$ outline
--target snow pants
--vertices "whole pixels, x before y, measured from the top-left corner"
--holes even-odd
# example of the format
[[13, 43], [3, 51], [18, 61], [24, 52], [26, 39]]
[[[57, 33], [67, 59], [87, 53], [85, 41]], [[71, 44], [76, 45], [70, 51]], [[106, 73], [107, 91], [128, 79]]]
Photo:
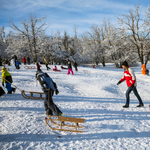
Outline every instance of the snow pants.
[[45, 110], [50, 112], [49, 113], [50, 115], [54, 115], [52, 114], [55, 113], [55, 115], [60, 116], [62, 113], [58, 107], [54, 104], [52, 97], [54, 93], [54, 90], [49, 89], [49, 90], [45, 92], [45, 98], [44, 102]]
[[5, 86], [8, 92], [12, 91], [12, 88], [10, 83], [5, 83]]
[[78, 71], [78, 69], [79, 68], [75, 67], [75, 71]]
[[128, 88], [126, 92], [126, 105], [129, 106], [130, 99], [129, 95], [131, 92], [132, 90], [135, 96], [136, 96], [139, 101], [139, 104], [143, 104], [142, 100], [137, 91], [136, 86], [132, 87], [134, 88], [128, 87]]
[[70, 70], [73, 76], [73, 72], [71, 67], [69, 70], [68, 68], [67, 76], [68, 74], [69, 76]]
[[50, 68], [50, 66], [49, 68], [47, 63], [46, 66], [47, 70], [51, 69]]

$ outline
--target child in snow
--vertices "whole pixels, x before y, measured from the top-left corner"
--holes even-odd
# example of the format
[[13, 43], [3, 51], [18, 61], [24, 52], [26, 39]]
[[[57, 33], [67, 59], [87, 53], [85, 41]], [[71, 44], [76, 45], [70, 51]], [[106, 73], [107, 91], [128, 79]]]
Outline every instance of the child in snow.
[[68, 69], [62, 66], [64, 65], [61, 65], [61, 69]]
[[20, 69], [18, 60], [16, 60], [16, 66], [15, 64], [16, 68], [16, 69]]
[[13, 82], [12, 79], [11, 75], [4, 66], [3, 68], [2, 66], [2, 71], [1, 69], [2, 75], [2, 85], [3, 87], [5, 82], [5, 86], [8, 92], [6, 93], [8, 94], [12, 94], [12, 92], [16, 93], [15, 92], [16, 89], [11, 87], [11, 83]]
[[55, 66], [53, 69], [53, 71], [57, 71], [57, 67]]
[[122, 64], [122, 68], [126, 71], [124, 71], [124, 77], [116, 84], [118, 85], [124, 81], [126, 80], [126, 81], [128, 88], [126, 92], [126, 103], [123, 107], [123, 108], [127, 108], [129, 107], [129, 103], [130, 99], [129, 95], [131, 92], [132, 90], [133, 92], [138, 99], [139, 101], [139, 105], [136, 107], [144, 107], [144, 105], [141, 98], [138, 93], [136, 88], [137, 84], [136, 81], [136, 77], [133, 70], [131, 68], [130, 69], [128, 64], [125, 60]]
[[70, 73], [70, 70], [73, 76], [72, 65], [71, 67], [71, 62], [67, 57], [66, 60], [68, 63], [68, 70], [67, 75], [71, 74]]
[[53, 71], [59, 71], [60, 72], [62, 70], [58, 70], [56, 66], [53, 68]]
[[44, 107], [45, 105], [46, 114], [49, 115], [53, 115], [53, 111], [57, 116], [62, 116], [62, 112], [59, 109], [54, 103], [52, 97], [54, 93], [55, 90], [55, 92], [56, 96], [59, 92], [57, 88], [57, 86], [55, 82], [53, 82], [53, 81], [48, 74], [41, 71], [39, 71], [36, 73], [36, 77], [39, 82], [40, 83], [45, 94]]
[[40, 67], [42, 66], [38, 64], [40, 63], [36, 62], [37, 70], [37, 71], [41, 71]]

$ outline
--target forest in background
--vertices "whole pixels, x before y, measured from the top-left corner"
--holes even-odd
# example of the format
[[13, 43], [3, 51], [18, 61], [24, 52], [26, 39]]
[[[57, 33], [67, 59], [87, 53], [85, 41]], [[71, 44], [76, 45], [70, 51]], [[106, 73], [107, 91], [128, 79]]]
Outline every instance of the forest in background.
[[57, 65], [63, 63], [68, 56], [70, 60], [79, 64], [87, 63], [102, 64], [104, 67], [106, 63], [114, 63], [116, 67], [121, 67], [121, 63], [125, 60], [127, 60], [131, 66], [139, 62], [146, 65], [148, 63], [150, 56], [150, 7], [148, 6], [144, 13], [141, 10], [141, 6], [137, 5], [133, 10], [129, 10], [128, 14], [123, 14], [117, 17], [117, 24], [113, 24], [109, 21], [104, 20], [100, 25], [92, 25], [90, 31], [85, 31], [79, 36], [77, 32], [77, 28], [74, 28], [74, 36], [70, 37], [65, 30], [62, 37], [59, 32], [49, 35], [46, 34], [47, 25], [46, 24], [46, 17], [39, 18], [35, 15], [30, 15], [28, 21], [21, 20], [18, 27], [13, 21], [13, 19], [10, 20], [9, 24], [12, 29], [7, 35], [5, 32], [5, 27], [0, 27], [0, 55], [2, 59], [10, 59], [14, 54], [18, 56], [19, 61], [22, 61], [23, 56], [29, 56], [32, 58], [32, 62], [40, 62], [43, 60], [42, 58], [44, 55], [51, 65], [54, 61]]

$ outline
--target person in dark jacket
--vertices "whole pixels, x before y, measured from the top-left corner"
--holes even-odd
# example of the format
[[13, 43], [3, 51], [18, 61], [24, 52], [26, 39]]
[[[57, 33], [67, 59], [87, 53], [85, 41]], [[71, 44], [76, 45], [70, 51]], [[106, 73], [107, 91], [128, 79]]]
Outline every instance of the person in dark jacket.
[[63, 114], [60, 110], [55, 104], [53, 101], [52, 97], [54, 93], [55, 90], [55, 92], [56, 96], [59, 92], [57, 88], [57, 87], [56, 83], [52, 80], [48, 74], [41, 71], [37, 71], [36, 73], [36, 77], [39, 82], [41, 86], [43, 91], [44, 91], [45, 95], [44, 105], [46, 112], [47, 115], [53, 115], [54, 112], [56, 114], [54, 115], [60, 116], [64, 115]]
[[0, 55], [0, 66], [2, 66], [2, 59]]
[[14, 60], [15, 64], [16, 69], [17, 68], [16, 64], [17, 58], [17, 56], [15, 55], [13, 55]]
[[75, 71], [78, 71], [77, 65], [78, 66], [76, 62], [74, 62], [74, 65]]
[[73, 76], [73, 72], [71, 62], [67, 57], [66, 60], [68, 64], [68, 70], [67, 75], [71, 74], [70, 73], [70, 70]]
[[27, 62], [29, 66], [30, 64], [30, 58], [31, 57], [27, 56]]
[[133, 70], [131, 68], [130, 69], [128, 64], [125, 60], [122, 64], [122, 68], [126, 71], [124, 71], [124, 77], [116, 84], [118, 85], [124, 81], [126, 80], [126, 81], [128, 88], [126, 92], [126, 104], [122, 107], [124, 108], [128, 108], [129, 106], [130, 99], [129, 95], [131, 92], [132, 90], [133, 92], [139, 101], [139, 105], [136, 107], [144, 107], [144, 105], [141, 98], [138, 93], [136, 88], [137, 84], [136, 81], [136, 77]]
[[2, 75], [2, 85], [3, 87], [5, 82], [5, 86], [8, 92], [6, 93], [8, 94], [12, 94], [12, 92], [16, 93], [15, 92], [16, 89], [11, 87], [11, 83], [13, 82], [11, 74], [9, 73], [5, 67], [2, 67], [2, 71], [1, 69]]

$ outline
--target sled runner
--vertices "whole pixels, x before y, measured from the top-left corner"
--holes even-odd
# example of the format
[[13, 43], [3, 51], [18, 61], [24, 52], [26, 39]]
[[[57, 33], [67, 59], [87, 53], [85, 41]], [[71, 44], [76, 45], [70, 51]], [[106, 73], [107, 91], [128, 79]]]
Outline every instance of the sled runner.
[[[42, 97], [43, 93], [45, 95], [44, 93], [40, 92], [34, 92], [26, 91], [22, 90], [21, 92], [22, 96], [26, 99], [40, 100], [44, 100], [46, 98]], [[37, 97], [38, 96], [35, 96], [35, 93], [37, 95], [41, 95]], [[27, 94], [28, 92], [28, 96]], [[34, 94], [34, 95], [33, 96], [33, 94]]]
[[35, 69], [35, 66], [26, 66], [23, 68], [28, 69]]
[[[45, 121], [48, 126], [53, 130], [67, 131], [74, 132], [79, 132], [81, 133], [84, 132], [76, 129], [80, 128], [84, 128], [84, 126], [79, 126], [79, 123], [84, 123], [85, 119], [77, 118], [64, 117], [60, 116], [53, 116], [49, 115], [49, 119], [45, 117]], [[59, 126], [61, 128], [55, 128], [51, 127], [48, 123], [48, 120], [55, 125]], [[66, 122], [69, 123], [67, 122], [71, 123], [75, 123], [75, 125], [70, 125], [66, 124]], [[75, 129], [66, 129], [61, 127], [66, 127], [73, 128]], [[60, 123], [57, 123], [58, 122]]]

